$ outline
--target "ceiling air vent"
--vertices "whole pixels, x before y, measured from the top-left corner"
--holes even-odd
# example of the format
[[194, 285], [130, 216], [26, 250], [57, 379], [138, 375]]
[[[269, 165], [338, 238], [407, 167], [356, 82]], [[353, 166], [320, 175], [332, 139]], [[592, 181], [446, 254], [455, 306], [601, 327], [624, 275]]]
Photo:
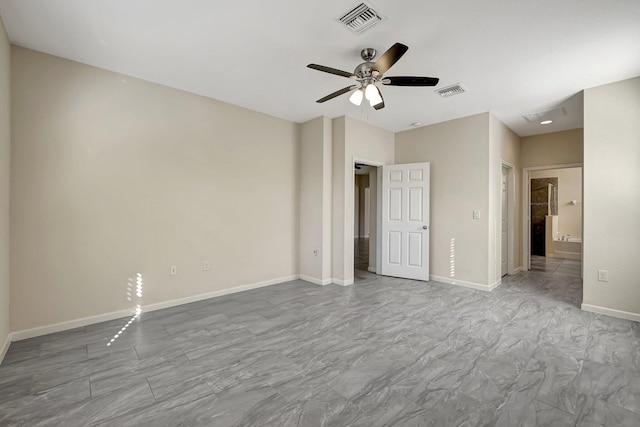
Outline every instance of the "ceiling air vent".
[[335, 19], [344, 25], [349, 30], [354, 33], [359, 34], [372, 27], [385, 19], [385, 18], [373, 9], [372, 5], [366, 2], [358, 2], [346, 12], [337, 18]]
[[461, 94], [467, 91], [466, 90], [461, 84], [457, 83], [456, 84], [435, 90], [435, 92], [439, 94], [442, 97], [449, 97], [460, 94]]
[[536, 122], [547, 120], [566, 115], [566, 111], [564, 107], [558, 108], [536, 112], [524, 114], [523, 117], [526, 121], [531, 123]]

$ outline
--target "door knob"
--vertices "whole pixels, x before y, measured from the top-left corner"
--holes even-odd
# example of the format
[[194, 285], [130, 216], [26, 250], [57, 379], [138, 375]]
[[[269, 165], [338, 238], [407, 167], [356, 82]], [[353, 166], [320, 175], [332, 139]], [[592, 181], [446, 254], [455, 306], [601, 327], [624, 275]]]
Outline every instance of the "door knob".
[[425, 225], [422, 227], [424, 230], [427, 230], [429, 227]]

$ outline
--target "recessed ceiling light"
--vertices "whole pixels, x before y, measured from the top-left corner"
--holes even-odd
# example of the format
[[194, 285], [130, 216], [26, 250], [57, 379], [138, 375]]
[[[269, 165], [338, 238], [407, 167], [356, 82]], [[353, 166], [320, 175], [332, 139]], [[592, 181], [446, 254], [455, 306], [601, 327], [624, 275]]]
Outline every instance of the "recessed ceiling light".
[[523, 117], [526, 121], [531, 123], [549, 120], [553, 120], [555, 118], [567, 115], [565, 107], [561, 107], [553, 109], [524, 114]]
[[550, 120], [543, 120], [545, 121], [541, 121], [540, 124], [543, 125], [551, 124], [554, 121]]
[[423, 124], [421, 122], [417, 121], [418, 122], [414, 122], [410, 124], [410, 126], [415, 127], [419, 127]]

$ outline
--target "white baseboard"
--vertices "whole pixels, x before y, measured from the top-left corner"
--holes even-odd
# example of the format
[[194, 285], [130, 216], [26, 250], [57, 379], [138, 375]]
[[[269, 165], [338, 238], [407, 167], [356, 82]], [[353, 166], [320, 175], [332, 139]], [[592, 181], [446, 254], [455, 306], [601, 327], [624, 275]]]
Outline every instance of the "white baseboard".
[[516, 267], [513, 272], [514, 275], [520, 273], [522, 271], [522, 267], [518, 266], [520, 267]]
[[439, 276], [430, 275], [430, 280], [465, 287], [478, 290], [490, 292], [494, 289], [501, 283], [501, 279], [490, 285], [486, 285], [470, 282], [463, 281], [455, 279], [441, 277]]
[[[119, 311], [92, 316], [24, 330], [11, 333], [11, 341], [17, 341], [67, 330], [116, 319], [133, 315], [135, 310], [131, 309]], [[287, 282], [299, 279], [299, 274], [261, 282], [254, 283], [187, 297], [143, 306], [142, 312], [149, 312], [216, 297]]]
[[315, 278], [310, 276], [302, 275], [300, 275], [299, 278], [300, 279], [317, 285], [324, 286], [328, 285], [332, 283], [332, 279], [323, 279], [325, 280]]
[[333, 284], [336, 284], [342, 286], [348, 286], [353, 284], [354, 283], [354, 279], [345, 280], [341, 280], [336, 278], [333, 278], [332, 281]]
[[13, 334], [9, 333], [6, 338], [5, 341], [0, 348], [0, 365], [1, 365], [12, 341], [12, 335]]
[[581, 309], [585, 311], [601, 314], [633, 321], [640, 322], [640, 314], [636, 313], [619, 310], [583, 303], [581, 305]]
[[376, 267], [371, 267], [370, 265], [367, 269], [369, 272], [377, 274], [377, 272], [375, 268]]
[[143, 306], [141, 311], [153, 311], [189, 303], [231, 294], [244, 291], [273, 285], [287, 282], [299, 279], [299, 274], [285, 277], [259, 282], [211, 292], [178, 299], [154, 304]]
[[11, 334], [11, 341], [19, 341], [40, 336], [63, 331], [116, 319], [124, 317], [132, 316], [135, 311], [134, 309], [128, 309], [114, 312], [104, 313], [99, 315], [66, 321], [44, 326], [37, 327], [19, 331], [16, 331]]

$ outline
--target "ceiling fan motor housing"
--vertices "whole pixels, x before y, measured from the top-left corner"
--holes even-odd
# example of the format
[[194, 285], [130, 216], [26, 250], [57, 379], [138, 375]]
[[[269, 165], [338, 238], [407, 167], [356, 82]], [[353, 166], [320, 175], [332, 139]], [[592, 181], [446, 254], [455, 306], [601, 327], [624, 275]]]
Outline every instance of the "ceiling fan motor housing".
[[374, 64], [373, 62], [364, 62], [357, 66], [354, 71], [354, 75], [360, 79], [364, 79], [369, 78], [373, 75], [372, 74], [371, 70]]

